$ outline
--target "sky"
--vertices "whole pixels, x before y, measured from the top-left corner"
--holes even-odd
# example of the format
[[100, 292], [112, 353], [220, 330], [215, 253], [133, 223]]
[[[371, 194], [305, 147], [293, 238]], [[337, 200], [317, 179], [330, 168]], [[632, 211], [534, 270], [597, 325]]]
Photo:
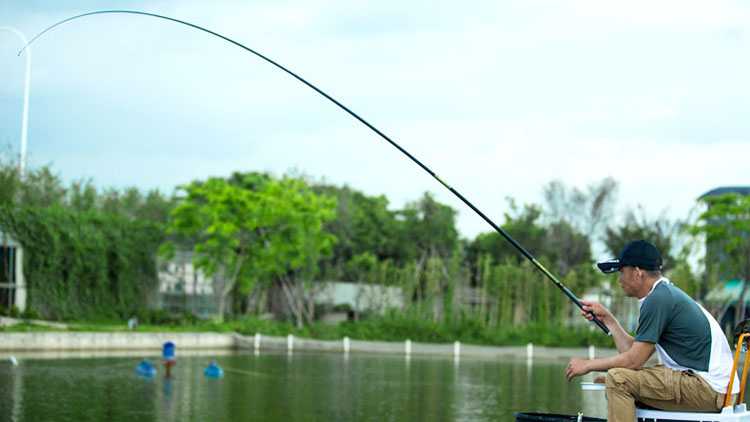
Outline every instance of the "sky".
[[[432, 169], [499, 225], [508, 211], [507, 196], [519, 203], [542, 203], [543, 187], [553, 179], [581, 188], [610, 176], [619, 182], [618, 208], [641, 206], [647, 215], [686, 219], [700, 195], [718, 186], [749, 185], [747, 163], [750, 151], [750, 4], [743, 2], [553, 0], [495, 1], [210, 1], [40, 1], [0, 0], [0, 26], [14, 27], [30, 38], [60, 20], [95, 10], [124, 9], [160, 14], [199, 25], [240, 42], [289, 68], [363, 117]], [[72, 20], [48, 32], [31, 44], [27, 166], [51, 165], [66, 182], [90, 179], [99, 187], [158, 189], [171, 193], [176, 186], [212, 176], [226, 176], [236, 171], [301, 172], [314, 179], [349, 186], [370, 195], [385, 195], [395, 210], [429, 192], [458, 211], [457, 228], [466, 239], [493, 229], [435, 180], [366, 127], [308, 87], [246, 51], [210, 35], [172, 22], [137, 15], [107, 14]], [[0, 30], [0, 143], [20, 149], [26, 55], [16, 56], [23, 43], [13, 32]]]

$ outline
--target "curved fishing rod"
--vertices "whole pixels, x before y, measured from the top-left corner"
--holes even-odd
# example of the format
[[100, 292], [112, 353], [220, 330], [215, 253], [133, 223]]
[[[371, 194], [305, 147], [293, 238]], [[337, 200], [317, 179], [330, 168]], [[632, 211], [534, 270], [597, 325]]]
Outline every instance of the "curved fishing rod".
[[[225, 36], [202, 27], [185, 21], [161, 15], [146, 12], [127, 10], [104, 10], [85, 13], [62, 20], [47, 28], [35, 36], [19, 51], [18, 56], [39, 37], [54, 28], [72, 20], [93, 15], [122, 13], [140, 15], [163, 19], [185, 25], [216, 36], [245, 50], [264, 60], [292, 76], [336, 105], [376, 133], [433, 177], [490, 225], [494, 229], [508, 241], [580, 308], [583, 309], [583, 303], [571, 292], [549, 271], [512, 237], [477, 208], [460, 193], [441, 179], [438, 175], [403, 148], [375, 127], [335, 99], [307, 81], [278, 63], [250, 48]], [[611, 334], [609, 330], [599, 319], [594, 316], [593, 322], [597, 324], [607, 335]]]

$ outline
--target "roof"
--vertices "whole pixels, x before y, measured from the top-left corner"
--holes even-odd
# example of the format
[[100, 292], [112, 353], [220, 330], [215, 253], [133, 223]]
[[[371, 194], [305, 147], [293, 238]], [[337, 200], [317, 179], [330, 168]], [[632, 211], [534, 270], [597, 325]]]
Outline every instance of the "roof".
[[750, 195], [750, 186], [727, 186], [723, 187], [719, 187], [709, 191], [700, 196], [698, 199], [702, 199], [708, 197], [715, 196], [719, 196], [730, 193], [735, 193], [746, 196]]
[[[708, 302], [729, 302], [736, 303], [738, 300], [742, 285], [743, 285], [738, 278], [721, 283], [713, 288], [707, 295], [705, 299]], [[744, 296], [743, 301], [747, 307], [750, 303], [750, 287]]]

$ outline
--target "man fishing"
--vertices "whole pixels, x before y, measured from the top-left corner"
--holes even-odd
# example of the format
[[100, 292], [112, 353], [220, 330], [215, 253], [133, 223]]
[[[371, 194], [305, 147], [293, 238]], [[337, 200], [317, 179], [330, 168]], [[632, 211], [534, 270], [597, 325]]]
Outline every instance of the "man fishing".
[[[594, 371], [606, 371], [606, 392], [608, 403], [608, 422], [635, 421], [636, 401], [657, 409], [672, 411], [718, 412], [723, 408], [730, 378], [734, 376], [732, 401], [740, 390], [737, 375], [732, 373], [733, 357], [728, 343], [718, 323], [707, 311], [661, 274], [662, 259], [658, 250], [644, 239], [626, 243], [617, 259], [597, 263], [598, 268], [605, 273], [621, 272], [618, 279], [626, 296], [638, 298], [640, 314], [635, 338], [631, 337], [622, 327], [617, 319], [602, 304], [583, 300], [583, 313], [590, 321], [596, 315], [610, 330], [619, 354], [607, 358], [591, 359], [571, 359], [566, 371], [567, 380]], [[656, 350], [664, 366], [642, 367]]]

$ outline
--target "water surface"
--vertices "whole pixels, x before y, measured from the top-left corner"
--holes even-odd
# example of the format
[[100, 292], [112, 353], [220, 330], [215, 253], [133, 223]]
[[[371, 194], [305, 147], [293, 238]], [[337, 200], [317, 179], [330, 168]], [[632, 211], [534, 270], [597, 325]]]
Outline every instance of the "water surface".
[[[13, 367], [7, 359], [0, 362], [0, 421], [273, 421], [296, 422], [319, 421], [513, 421], [516, 411], [573, 414], [582, 412], [587, 416], [606, 417], [606, 405], [602, 392], [581, 391], [579, 382], [568, 383], [564, 376], [566, 361], [487, 360], [462, 359], [458, 364], [452, 359], [385, 355], [296, 353], [241, 353], [193, 356], [181, 356], [178, 349], [178, 362], [170, 379], [166, 379], [158, 355], [149, 356], [160, 373], [151, 380], [140, 379], [133, 371], [141, 356], [46, 359], [19, 357], [19, 366]], [[218, 380], [206, 378], [202, 373], [211, 358], [226, 370], [225, 376]]]

